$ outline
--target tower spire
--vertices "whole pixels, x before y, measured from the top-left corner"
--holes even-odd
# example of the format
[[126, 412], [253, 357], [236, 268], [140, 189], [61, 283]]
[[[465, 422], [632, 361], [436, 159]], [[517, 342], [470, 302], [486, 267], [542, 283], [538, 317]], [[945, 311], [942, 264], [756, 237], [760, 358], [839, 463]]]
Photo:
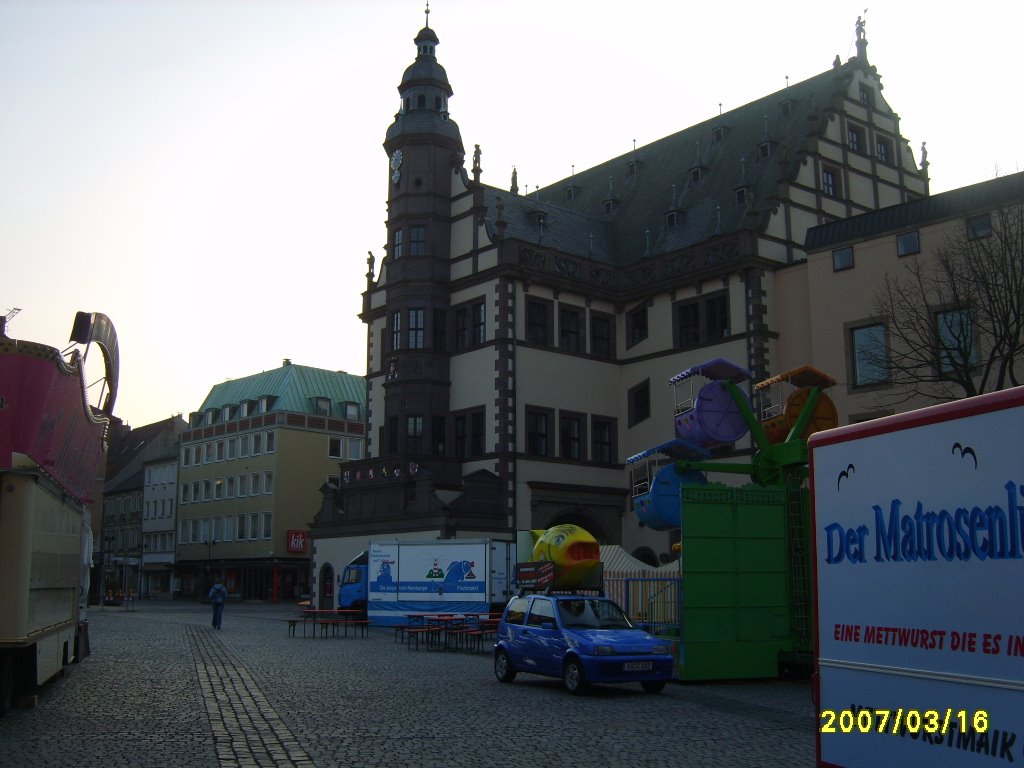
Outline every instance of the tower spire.
[[425, 17], [425, 28], [429, 28], [429, 16], [430, 12], [429, 5], [429, 0], [426, 0]]

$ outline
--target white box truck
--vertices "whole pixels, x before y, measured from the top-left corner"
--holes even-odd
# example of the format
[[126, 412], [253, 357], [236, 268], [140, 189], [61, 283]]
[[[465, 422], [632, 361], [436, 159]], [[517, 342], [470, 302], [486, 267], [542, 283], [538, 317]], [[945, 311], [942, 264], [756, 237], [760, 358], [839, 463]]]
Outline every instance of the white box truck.
[[815, 434], [809, 439], [815, 562], [817, 757], [819, 765], [849, 768], [924, 765], [934, 768], [1024, 764], [1024, 388], [1017, 388]]
[[368, 617], [374, 624], [405, 624], [407, 614], [440, 612], [463, 613], [471, 612], [484, 613], [505, 604], [512, 593], [516, 558], [516, 542], [489, 540], [451, 540], [422, 541], [370, 541], [367, 551], [347, 566], [339, 578], [338, 608], [366, 608]]

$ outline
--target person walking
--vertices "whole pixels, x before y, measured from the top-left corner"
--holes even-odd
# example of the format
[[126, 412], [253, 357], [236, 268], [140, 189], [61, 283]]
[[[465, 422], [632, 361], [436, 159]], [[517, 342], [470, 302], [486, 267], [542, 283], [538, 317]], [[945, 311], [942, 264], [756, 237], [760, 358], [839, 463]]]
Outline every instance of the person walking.
[[215, 578], [215, 582], [209, 591], [208, 596], [211, 602], [213, 608], [212, 625], [214, 629], [221, 629], [223, 612], [227, 594], [226, 588], [222, 582], [222, 578], [219, 576]]

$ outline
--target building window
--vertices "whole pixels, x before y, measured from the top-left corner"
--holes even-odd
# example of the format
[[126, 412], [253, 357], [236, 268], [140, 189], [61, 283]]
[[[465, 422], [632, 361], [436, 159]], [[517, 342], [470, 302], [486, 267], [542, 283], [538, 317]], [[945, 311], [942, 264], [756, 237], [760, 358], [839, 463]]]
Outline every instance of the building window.
[[408, 309], [408, 349], [423, 349], [424, 345], [424, 311], [422, 308]]
[[885, 326], [879, 323], [850, 329], [850, 340], [853, 387], [860, 387], [880, 384], [889, 381], [887, 337]]
[[446, 425], [444, 416], [438, 417], [436, 416], [432, 418], [431, 438], [432, 454], [436, 456], [445, 456], [445, 439]]
[[264, 452], [268, 454], [275, 452], [275, 432], [269, 431], [264, 433]]
[[583, 433], [584, 418], [583, 414], [576, 414], [561, 412], [559, 420], [560, 457], [564, 459], [575, 460], [581, 460], [585, 459], [584, 451], [585, 437]]
[[361, 460], [363, 455], [363, 440], [360, 438], [348, 438], [348, 459], [351, 461]]
[[613, 333], [614, 323], [612, 316], [592, 312], [590, 319], [590, 351], [592, 355], [605, 359], [609, 359], [613, 357], [614, 344], [613, 346], [614, 337]]
[[342, 459], [342, 453], [343, 437], [339, 436], [329, 436], [329, 440], [328, 457], [334, 459]]
[[559, 309], [559, 349], [570, 352], [578, 352], [582, 350], [581, 339], [581, 331], [582, 311], [578, 308], [562, 306]]
[[838, 172], [835, 168], [825, 166], [822, 170], [822, 190], [825, 195], [831, 197], [840, 197], [840, 188], [838, 182], [839, 177]]
[[835, 272], [852, 269], [854, 265], [854, 255], [852, 247], [846, 247], [832, 251], [833, 269]]
[[564, 188], [564, 201], [569, 202], [575, 199], [576, 187], [572, 186]]
[[350, 421], [358, 421], [360, 417], [360, 407], [358, 403], [354, 402], [344, 402], [344, 410], [345, 418]]
[[248, 475], [243, 474], [238, 476], [238, 496], [243, 497], [248, 495], [249, 491]]
[[225, 480], [225, 498], [232, 498], [235, 496], [235, 492], [236, 478], [233, 476], [228, 476]]
[[970, 368], [978, 364], [978, 352], [974, 337], [973, 325], [969, 310], [965, 308], [958, 308], [935, 313], [936, 330], [938, 342], [939, 364], [940, 372], [946, 374], [963, 368], [965, 364]]
[[262, 433], [257, 432], [252, 434], [252, 455], [256, 456], [262, 453]]
[[603, 417], [591, 416], [591, 461], [607, 464], [614, 463], [616, 455], [615, 442], [615, 420]]
[[212, 491], [212, 480], [203, 480], [202, 483], [202, 501], [208, 501], [211, 499]]
[[445, 310], [436, 308], [433, 312], [433, 326], [432, 330], [433, 346], [434, 351], [443, 352], [447, 351], [446, 340], [446, 332], [447, 314]]
[[896, 236], [897, 254], [901, 257], [918, 253], [920, 252], [919, 232], [916, 230], [908, 232], [901, 233]]
[[272, 524], [273, 514], [269, 510], [262, 513], [262, 539], [272, 539], [273, 526]]
[[860, 126], [849, 124], [847, 129], [848, 141], [848, 145], [851, 151], [861, 154], [865, 153], [867, 148], [864, 129]]
[[644, 340], [648, 337], [648, 308], [645, 302], [627, 313], [626, 318], [626, 326], [627, 348], [631, 347]]
[[469, 348], [469, 320], [467, 307], [459, 307], [454, 310], [455, 320], [455, 351], [461, 351]]
[[392, 312], [392, 329], [391, 350], [396, 351], [400, 349], [401, 329], [401, 312]]
[[392, 256], [396, 259], [401, 258], [402, 255], [403, 239], [404, 234], [402, 229], [396, 229], [393, 234]]
[[642, 422], [650, 417], [650, 384], [648, 379], [628, 391], [628, 412], [629, 426], [632, 427]]
[[243, 435], [238, 437], [239, 453], [239, 458], [246, 458], [249, 454], [249, 435]]
[[423, 451], [423, 415], [410, 415], [406, 417], [406, 427], [407, 451], [418, 453]]
[[274, 476], [272, 471], [265, 471], [263, 475], [263, 494], [273, 494]]
[[717, 342], [727, 337], [729, 333], [729, 315], [728, 296], [725, 291], [721, 291], [674, 304], [675, 323], [674, 332], [675, 336], [674, 343], [677, 348], [684, 348]]
[[894, 156], [892, 143], [889, 139], [878, 137], [876, 139], [876, 152], [877, 160], [881, 163], [887, 165], [892, 165]]
[[722, 126], [717, 126], [712, 129], [712, 145], [720, 143], [724, 140], [726, 135], [726, 129]]
[[246, 520], [247, 518], [245, 514], [241, 513], [236, 516], [236, 540], [241, 541], [245, 540], [247, 538], [246, 533]]
[[552, 308], [550, 303], [537, 300], [528, 300], [526, 305], [527, 313], [527, 341], [540, 346], [548, 346], [551, 342], [551, 322]]
[[224, 488], [222, 479], [219, 478], [214, 481], [214, 494], [213, 496], [214, 500], [219, 500], [223, 498], [223, 492]]
[[203, 463], [205, 464], [213, 462], [214, 458], [214, 443], [204, 443], [204, 452]]
[[182, 465], [187, 468], [190, 464], [190, 458], [191, 452], [190, 447], [187, 446], [182, 449]]
[[314, 397], [314, 413], [319, 416], [330, 416], [330, 402], [329, 398], [321, 397]]
[[472, 456], [482, 456], [486, 453], [485, 441], [484, 410], [479, 410], [470, 414], [470, 451]]
[[427, 250], [426, 227], [422, 226], [412, 226], [410, 229], [410, 256], [422, 256], [427, 254]]
[[967, 230], [968, 238], [972, 240], [986, 238], [992, 235], [990, 215], [988, 212], [972, 216], [967, 218]]
[[665, 222], [666, 228], [672, 228], [676, 227], [677, 223], [677, 211], [668, 211], [665, 216]]
[[180, 490], [180, 503], [185, 504], [189, 502], [189, 483], [182, 483]]
[[533, 456], [546, 457], [551, 455], [550, 432], [551, 412], [547, 410], [533, 409], [527, 406], [526, 413], [527, 441], [527, 453]]
[[259, 532], [258, 524], [259, 524], [259, 512], [251, 512], [249, 515], [249, 531], [248, 531], [250, 540], [254, 540], [258, 538]]
[[737, 207], [746, 205], [747, 194], [746, 193], [746, 188], [739, 188], [735, 190], [735, 203]]
[[388, 421], [388, 452], [395, 455], [398, 451], [398, 417], [390, 417]]
[[468, 416], [464, 414], [454, 416], [454, 426], [455, 456], [458, 458], [465, 458], [469, 456], [468, 431]]
[[690, 170], [689, 176], [690, 184], [694, 186], [699, 185], [702, 179], [702, 169], [699, 167], [695, 167]]
[[236, 458], [237, 454], [237, 438], [230, 438], [227, 442], [227, 459], [232, 460]]
[[758, 156], [759, 160], [766, 160], [770, 158], [771, 154], [771, 143], [766, 141], [759, 144], [758, 147]]
[[251, 495], [259, 495], [261, 492], [261, 475], [255, 472], [250, 474], [250, 491]]
[[472, 306], [473, 329], [473, 343], [479, 345], [484, 343], [486, 339], [486, 318], [485, 305], [482, 301]]

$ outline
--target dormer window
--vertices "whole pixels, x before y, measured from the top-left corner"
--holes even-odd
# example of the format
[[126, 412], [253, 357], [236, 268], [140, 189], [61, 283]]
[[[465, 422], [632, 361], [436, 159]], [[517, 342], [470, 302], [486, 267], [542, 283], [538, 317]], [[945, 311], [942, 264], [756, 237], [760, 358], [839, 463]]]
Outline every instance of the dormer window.
[[626, 176], [631, 177], [635, 176], [638, 172], [639, 168], [639, 161], [635, 160], [630, 160], [632, 161], [627, 162], [626, 171]]
[[564, 189], [564, 199], [566, 203], [575, 199], [577, 193], [578, 187], [574, 185], [570, 185]]
[[330, 416], [330, 399], [326, 397], [314, 397], [314, 413], [319, 416]]
[[678, 211], [668, 211], [665, 216], [665, 224], [667, 228], [672, 228], [676, 227], [678, 219]]
[[759, 160], [766, 160], [770, 158], [772, 153], [772, 146], [770, 141], [760, 142], [758, 146], [758, 156]]
[[616, 207], [617, 202], [613, 199], [609, 199], [604, 201], [604, 211], [605, 215], [611, 215], [614, 211]]
[[741, 187], [736, 189], [734, 194], [736, 206], [741, 207], [747, 205], [750, 196], [747, 187]]
[[794, 108], [794, 101], [791, 99], [787, 99], [780, 103], [779, 108], [779, 112], [780, 118], [785, 119], [789, 118], [793, 114]]
[[691, 185], [698, 185], [701, 183], [703, 174], [702, 173], [702, 168], [698, 166], [693, 168], [690, 170], [689, 179]]
[[859, 98], [862, 104], [873, 109], [875, 106], [875, 92], [873, 88], [863, 83], [859, 85]]
[[543, 211], [535, 211], [535, 218], [537, 226], [543, 228], [548, 225], [548, 213]]
[[712, 146], [723, 142], [728, 135], [729, 129], [725, 126], [715, 126], [712, 130]]

